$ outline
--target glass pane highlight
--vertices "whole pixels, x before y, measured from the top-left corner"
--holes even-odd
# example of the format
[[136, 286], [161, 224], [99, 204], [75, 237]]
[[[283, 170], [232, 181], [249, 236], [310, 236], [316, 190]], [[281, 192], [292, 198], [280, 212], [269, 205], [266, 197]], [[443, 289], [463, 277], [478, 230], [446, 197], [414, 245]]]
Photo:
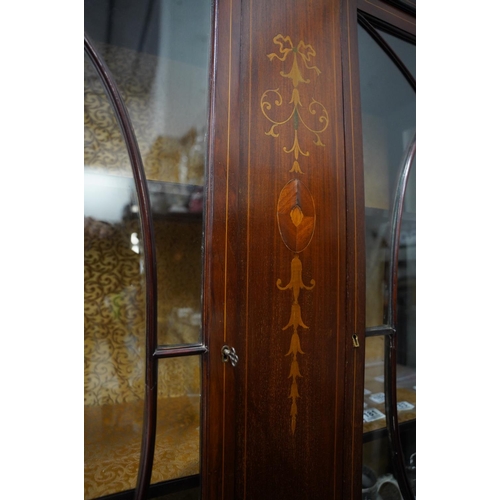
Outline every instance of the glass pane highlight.
[[[89, 499], [133, 488], [136, 482], [142, 433], [145, 354], [145, 282], [143, 272], [143, 254], [140, 242], [141, 227], [137, 214], [130, 208], [137, 205], [130, 164], [120, 131], [98, 76], [89, 60], [85, 57], [84, 102], [85, 118], [84, 223], [84, 498]], [[113, 136], [113, 149], [105, 157], [96, 153]]]

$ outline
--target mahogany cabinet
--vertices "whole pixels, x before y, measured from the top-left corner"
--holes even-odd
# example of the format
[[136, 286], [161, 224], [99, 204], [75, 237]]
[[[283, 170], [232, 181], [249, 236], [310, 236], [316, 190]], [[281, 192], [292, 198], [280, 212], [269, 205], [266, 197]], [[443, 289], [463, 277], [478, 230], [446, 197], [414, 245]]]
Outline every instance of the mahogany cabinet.
[[277, 0], [196, 0], [156, 1], [110, 0], [85, 3], [85, 498], [149, 498], [222, 500], [307, 499], [414, 498], [416, 461], [415, 300], [415, 5], [404, 0]]

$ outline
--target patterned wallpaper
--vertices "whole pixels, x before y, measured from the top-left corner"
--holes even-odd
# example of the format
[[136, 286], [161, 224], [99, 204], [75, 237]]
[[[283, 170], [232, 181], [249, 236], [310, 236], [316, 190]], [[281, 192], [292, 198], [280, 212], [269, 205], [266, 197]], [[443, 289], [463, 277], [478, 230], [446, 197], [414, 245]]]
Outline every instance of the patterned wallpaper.
[[[130, 233], [139, 231], [137, 223], [108, 224], [87, 218], [85, 226], [85, 240], [84, 263], [85, 287], [84, 293], [85, 405], [97, 405], [135, 401], [144, 397], [145, 294], [145, 282], [140, 267], [140, 255], [131, 250]], [[159, 308], [159, 340], [170, 344], [196, 342], [200, 333], [201, 239], [200, 224], [170, 224], [164, 222], [156, 224], [158, 254]], [[159, 397], [200, 393], [200, 381], [198, 359], [190, 358], [169, 359], [168, 363], [160, 363], [159, 374]]]
[[145, 285], [140, 270], [139, 255], [130, 248], [130, 234], [125, 225], [113, 225], [87, 218], [85, 222], [84, 279], [84, 291], [85, 405], [97, 405], [135, 401], [144, 397], [144, 373]]
[[[139, 456], [142, 427], [144, 388], [145, 289], [140, 264], [140, 255], [130, 249], [130, 233], [138, 231], [137, 221], [113, 225], [87, 218], [85, 222], [84, 272], [85, 276], [84, 338], [85, 354], [84, 369], [85, 429], [85, 498], [91, 498], [135, 487]], [[153, 473], [153, 482], [194, 474], [199, 472], [199, 420], [200, 360], [198, 356], [160, 360], [158, 388], [159, 402], [157, 445]], [[200, 263], [195, 258], [190, 266], [189, 243], [199, 242], [200, 236], [196, 225], [187, 224], [185, 234], [179, 229], [169, 232], [169, 224], [158, 224], [158, 245], [164, 249], [159, 264], [160, 281], [167, 285], [159, 288], [159, 312], [168, 316], [169, 339], [182, 342], [189, 341], [199, 334], [199, 325], [193, 325], [192, 315], [178, 314], [178, 311], [195, 310], [195, 304], [199, 303]], [[193, 307], [177, 307], [186, 304]]]

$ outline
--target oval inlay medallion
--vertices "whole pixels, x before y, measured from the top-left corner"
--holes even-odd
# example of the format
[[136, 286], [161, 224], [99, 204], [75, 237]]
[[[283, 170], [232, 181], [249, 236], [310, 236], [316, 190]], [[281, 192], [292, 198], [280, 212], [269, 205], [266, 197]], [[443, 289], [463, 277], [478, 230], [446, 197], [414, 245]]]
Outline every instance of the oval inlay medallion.
[[301, 253], [309, 244], [315, 231], [315, 210], [313, 198], [305, 185], [299, 179], [293, 179], [287, 183], [281, 192], [278, 200], [277, 213], [278, 225], [282, 239], [286, 246], [295, 253]]

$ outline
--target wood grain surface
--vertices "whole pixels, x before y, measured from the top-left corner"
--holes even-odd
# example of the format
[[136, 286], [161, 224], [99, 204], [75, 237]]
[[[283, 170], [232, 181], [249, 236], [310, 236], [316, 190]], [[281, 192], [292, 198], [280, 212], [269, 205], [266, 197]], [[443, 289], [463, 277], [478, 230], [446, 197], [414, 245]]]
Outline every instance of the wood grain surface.
[[[345, 380], [355, 358], [351, 329], [347, 328], [347, 285], [346, 167], [344, 135], [344, 98], [342, 90], [341, 2], [299, 0], [284, 2], [220, 0], [216, 14], [216, 49], [212, 101], [213, 119], [209, 137], [212, 150], [208, 199], [206, 244], [210, 251], [205, 279], [205, 324], [209, 354], [204, 370], [207, 406], [203, 436], [203, 499], [352, 498], [343, 492], [350, 480], [344, 474], [360, 467], [360, 458], [344, 448], [352, 437], [355, 407], [361, 424], [361, 407], [346, 406], [346, 390], [353, 392], [352, 380]], [[221, 348], [225, 344], [235, 348], [240, 360], [236, 367], [221, 362]]]

